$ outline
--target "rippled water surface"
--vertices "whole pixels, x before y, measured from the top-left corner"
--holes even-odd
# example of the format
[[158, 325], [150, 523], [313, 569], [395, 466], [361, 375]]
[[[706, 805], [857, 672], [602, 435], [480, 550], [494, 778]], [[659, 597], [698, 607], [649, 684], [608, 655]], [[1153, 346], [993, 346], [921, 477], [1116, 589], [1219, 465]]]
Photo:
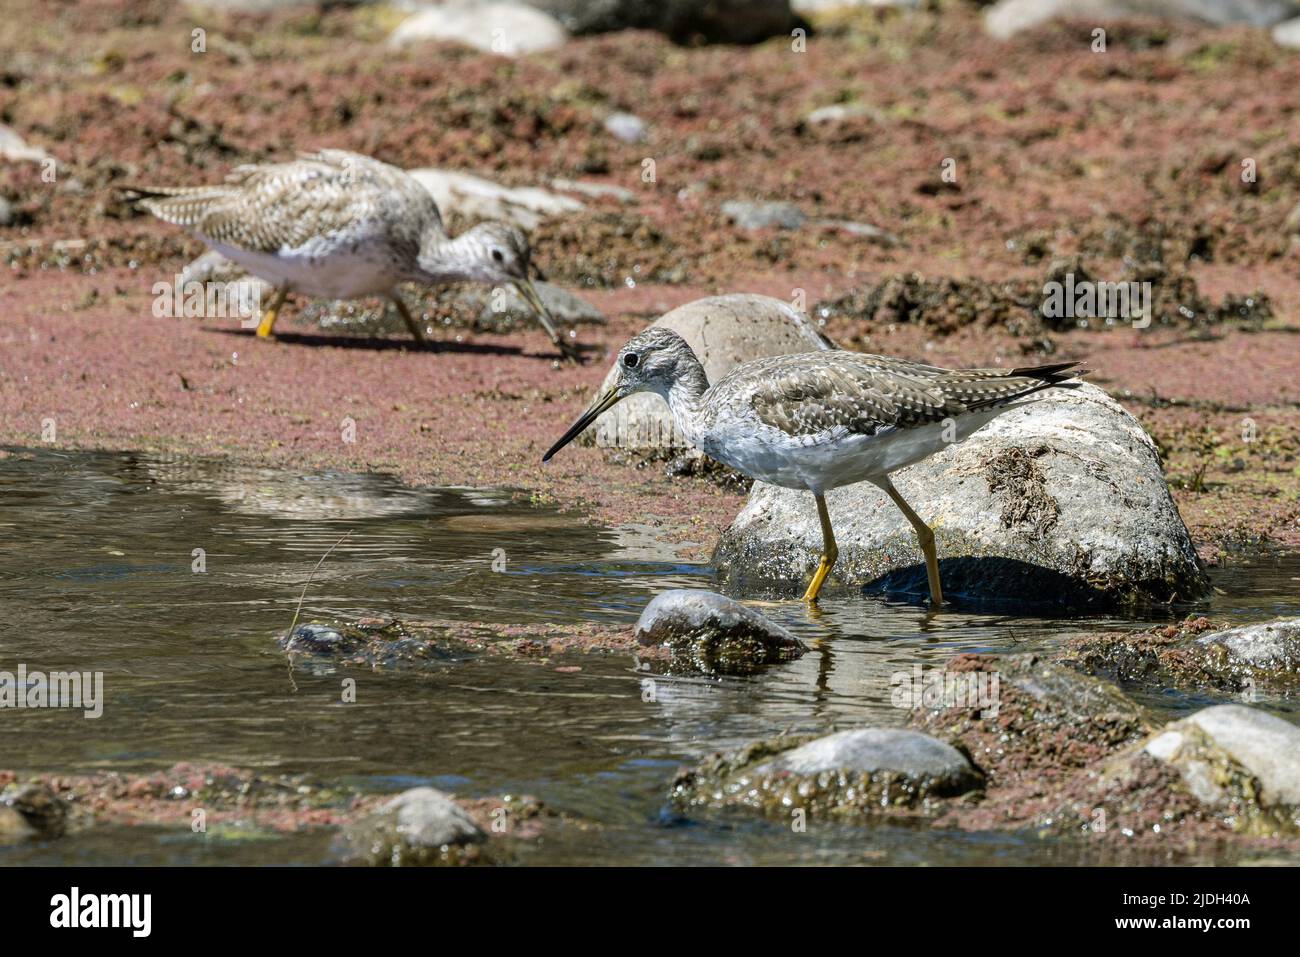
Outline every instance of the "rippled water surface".
[[[935, 617], [916, 606], [836, 592], [815, 617], [796, 601], [759, 603], [765, 613], [819, 646], [801, 660], [746, 679], [659, 678], [649, 703], [629, 656], [591, 654], [541, 665], [489, 654], [420, 671], [290, 672], [273, 639], [290, 624], [304, 584], [325, 552], [338, 542], [307, 590], [302, 620], [375, 615], [516, 624], [588, 621], [630, 625], [650, 598], [664, 588], [713, 585], [709, 567], [684, 563], [649, 531], [589, 527], [504, 489], [408, 489], [383, 476], [330, 473], [301, 475], [139, 455], [11, 449], [0, 461], [0, 669], [104, 671], [106, 706], [96, 721], [69, 710], [0, 711], [4, 731], [0, 767], [34, 772], [160, 769], [180, 761], [225, 763], [385, 792], [427, 782], [465, 795], [527, 792], [599, 826], [561, 829], [522, 852], [526, 863], [1087, 863], [1087, 849], [1015, 835], [964, 834], [893, 825], [861, 829], [815, 828], [798, 836], [778, 824], [740, 819], [682, 821], [666, 811], [664, 797], [674, 769], [704, 753], [777, 733], [867, 723], [901, 724], [902, 714], [890, 706], [890, 676], [917, 663], [940, 666], [957, 650], [1040, 650], [1103, 624], [1145, 628], [1146, 621], [1057, 620], [955, 611]], [[0, 850], [0, 863], [197, 863], [312, 862], [324, 859], [328, 839], [315, 835], [231, 842], [143, 829], [104, 828], [51, 843]], [[1212, 614], [1242, 623], [1300, 611], [1300, 561], [1286, 557], [1216, 570]], [[1146, 702], [1175, 713], [1209, 702], [1171, 694]], [[341, 677], [357, 680], [357, 702], [341, 702]], [[1280, 702], [1264, 702], [1292, 719]]]

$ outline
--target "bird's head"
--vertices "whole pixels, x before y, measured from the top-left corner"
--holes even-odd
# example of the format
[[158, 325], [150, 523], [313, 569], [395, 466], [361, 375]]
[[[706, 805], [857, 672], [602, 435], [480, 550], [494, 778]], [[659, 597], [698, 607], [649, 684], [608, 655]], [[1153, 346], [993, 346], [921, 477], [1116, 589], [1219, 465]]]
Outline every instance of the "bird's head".
[[466, 254], [466, 271], [472, 274], [469, 278], [486, 283], [512, 283], [527, 282], [530, 276], [531, 250], [527, 237], [519, 228], [505, 223], [487, 222], [474, 227], [459, 237], [458, 244]]
[[603, 413], [624, 398], [638, 392], [653, 392], [667, 398], [674, 385], [684, 377], [698, 378], [702, 387], [706, 383], [697, 358], [688, 343], [678, 334], [666, 328], [655, 326], [647, 329], [633, 337], [619, 350], [611, 375], [606, 378], [611, 383], [583, 414], [543, 457], [544, 463], [579, 435]]

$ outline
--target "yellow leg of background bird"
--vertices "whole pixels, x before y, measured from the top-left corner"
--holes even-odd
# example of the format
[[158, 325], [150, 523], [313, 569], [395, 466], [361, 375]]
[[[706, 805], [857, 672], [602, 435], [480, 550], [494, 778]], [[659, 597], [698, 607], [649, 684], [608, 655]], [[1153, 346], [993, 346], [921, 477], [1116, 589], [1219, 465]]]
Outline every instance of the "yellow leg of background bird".
[[417, 342], [422, 344], [427, 341], [423, 330], [399, 295], [395, 293], [391, 296], [391, 300], [399, 312], [412, 336]]
[[276, 289], [271, 305], [263, 311], [262, 316], [256, 331], [256, 336], [260, 338], [267, 338], [271, 336], [278, 312], [282, 306], [288, 294], [287, 288]]
[[823, 539], [823, 554], [812, 580], [802, 598], [806, 602], [815, 602], [823, 584], [838, 557], [838, 551], [825, 500], [823, 495], [815, 494], [816, 501]]
[[936, 607], [942, 606], [943, 602], [934, 534], [932, 530], [910, 507], [887, 477], [875, 483], [885, 491], [912, 525], [925, 558], [932, 604]]

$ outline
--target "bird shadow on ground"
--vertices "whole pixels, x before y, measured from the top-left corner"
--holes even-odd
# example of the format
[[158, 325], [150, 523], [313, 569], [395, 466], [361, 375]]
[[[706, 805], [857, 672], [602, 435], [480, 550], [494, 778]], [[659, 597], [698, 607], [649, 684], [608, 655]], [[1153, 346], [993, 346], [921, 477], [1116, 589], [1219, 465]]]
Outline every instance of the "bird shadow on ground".
[[[397, 351], [531, 357], [541, 359], [552, 359], [556, 357], [541, 352], [528, 353], [516, 346], [512, 346], [457, 342], [453, 340], [431, 340], [422, 344], [408, 338], [391, 338], [380, 336], [365, 336], [312, 333], [285, 332], [275, 334], [274, 341], [279, 344], [295, 346], [344, 348], [375, 351]], [[252, 330], [232, 329], [207, 329], [211, 333], [236, 337], [252, 341], [256, 338]]]

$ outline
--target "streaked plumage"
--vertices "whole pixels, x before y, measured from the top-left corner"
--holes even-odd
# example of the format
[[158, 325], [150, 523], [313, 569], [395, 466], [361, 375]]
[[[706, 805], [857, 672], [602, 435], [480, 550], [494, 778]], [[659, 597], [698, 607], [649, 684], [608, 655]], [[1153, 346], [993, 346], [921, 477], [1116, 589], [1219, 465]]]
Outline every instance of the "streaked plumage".
[[[398, 284], [410, 282], [432, 285], [456, 281], [513, 284], [527, 298], [553, 342], [572, 358], [573, 348], [561, 339], [529, 280], [530, 252], [526, 237], [517, 228], [501, 223], [480, 224], [454, 239], [448, 236], [434, 198], [418, 181], [399, 168], [362, 155], [339, 150], [324, 150], [287, 162], [239, 166], [220, 184], [192, 187], [137, 188], [132, 191], [139, 205], [160, 219], [187, 229], [218, 252], [275, 286], [281, 295], [294, 292], [314, 297], [345, 299], [381, 296], [394, 300], [418, 339], [422, 337], [397, 293]], [[269, 316], [258, 333], [269, 334], [278, 300]]]
[[545, 461], [618, 400], [637, 391], [655, 391], [667, 401], [677, 425], [686, 439], [711, 457], [761, 481], [814, 493], [826, 541], [826, 553], [805, 599], [813, 601], [837, 553], [823, 496], [830, 488], [870, 480], [887, 493], [914, 526], [926, 555], [933, 600], [942, 602], [932, 533], [904, 502], [888, 478], [890, 473], [928, 457], [952, 442], [961, 441], [1024, 398], [1048, 387], [1077, 385], [1075, 362], [1014, 369], [950, 370], [901, 359], [841, 351], [775, 356], [742, 363], [711, 387], [698, 360], [686, 342], [668, 329], [653, 327], [631, 339], [618, 354], [619, 379], [546, 455]]

